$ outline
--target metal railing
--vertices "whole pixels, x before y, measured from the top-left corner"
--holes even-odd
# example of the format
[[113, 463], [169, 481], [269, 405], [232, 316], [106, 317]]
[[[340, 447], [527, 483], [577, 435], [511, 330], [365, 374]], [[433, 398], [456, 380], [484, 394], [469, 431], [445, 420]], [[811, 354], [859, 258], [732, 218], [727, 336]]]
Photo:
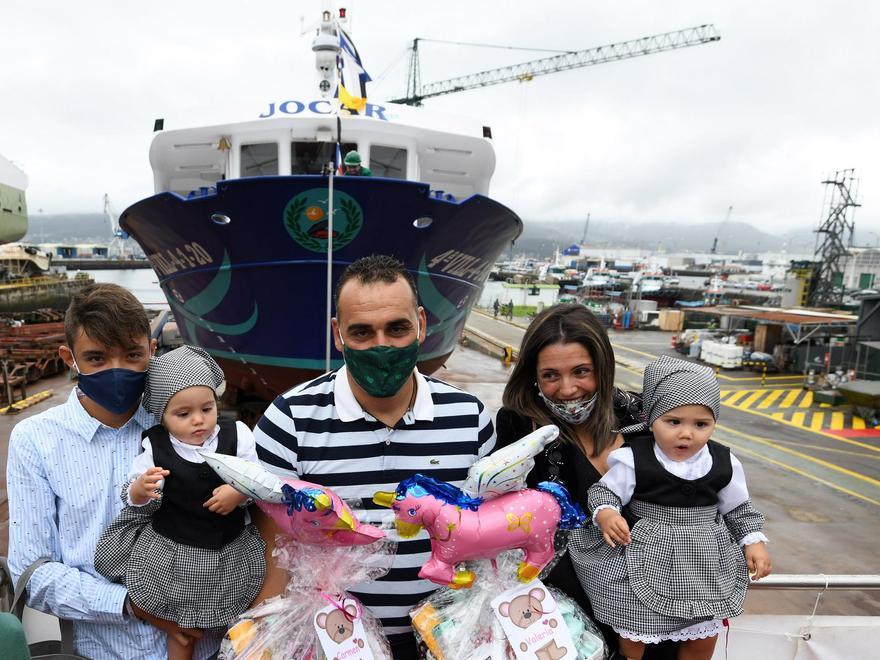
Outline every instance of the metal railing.
[[769, 576], [757, 581], [750, 582], [749, 589], [766, 590], [808, 590], [812, 591], [849, 590], [880, 590], [880, 575], [872, 574], [838, 574], [834, 575], [816, 574], [779, 574]]

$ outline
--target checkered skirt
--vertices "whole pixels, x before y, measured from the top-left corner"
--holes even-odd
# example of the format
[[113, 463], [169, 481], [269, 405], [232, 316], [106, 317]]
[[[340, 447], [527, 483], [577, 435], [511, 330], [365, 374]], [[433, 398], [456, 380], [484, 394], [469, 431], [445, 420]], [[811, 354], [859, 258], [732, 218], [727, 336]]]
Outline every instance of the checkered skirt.
[[670, 507], [633, 500], [628, 504], [633, 514], [641, 519], [631, 529], [632, 542], [627, 546], [608, 547], [595, 523], [573, 531], [570, 538], [569, 551], [579, 578], [592, 604], [598, 620], [613, 627], [646, 635], [666, 635], [699, 622], [736, 616], [742, 613], [749, 577], [743, 553], [734, 540], [715, 506], [686, 508]]
[[262, 586], [265, 575], [265, 545], [254, 525], [247, 525], [238, 537], [216, 550], [200, 548], [177, 543], [155, 532], [150, 523], [150, 513], [158, 507], [152, 503], [144, 507], [126, 507], [103, 533], [96, 548], [95, 566], [99, 573], [111, 580], [125, 584], [134, 603], [144, 610], [160, 618], [177, 622], [180, 626], [205, 629], [226, 627], [248, 608]]

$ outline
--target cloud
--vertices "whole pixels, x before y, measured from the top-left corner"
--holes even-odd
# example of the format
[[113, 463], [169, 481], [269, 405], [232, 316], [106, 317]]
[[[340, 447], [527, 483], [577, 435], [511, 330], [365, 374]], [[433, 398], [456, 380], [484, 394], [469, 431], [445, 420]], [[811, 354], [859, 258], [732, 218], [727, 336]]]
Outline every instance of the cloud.
[[[405, 49], [413, 37], [558, 49], [580, 49], [704, 23], [715, 23], [723, 38], [718, 43], [541, 77], [524, 84], [510, 84], [428, 100], [428, 108], [479, 117], [492, 126], [498, 162], [492, 194], [523, 216], [540, 220], [583, 218], [586, 214], [628, 221], [672, 220], [683, 223], [720, 220], [732, 204], [736, 219], [780, 231], [814, 226], [823, 212], [821, 179], [836, 168], [857, 167], [864, 207], [856, 215], [859, 227], [880, 229], [880, 139], [875, 114], [880, 104], [880, 85], [874, 72], [880, 51], [874, 32], [880, 20], [877, 3], [804, 3], [787, 0], [773, 3], [627, 0], [589, 3], [549, 2], [515, 6], [500, 0], [437, 3], [391, 0], [381, 3], [349, 3], [354, 37], [374, 78], [395, 61], [399, 62], [371, 94], [393, 96], [405, 88]], [[162, 2], [138, 6], [104, 0], [78, 4], [51, 0], [18, 4], [5, 8], [0, 73], [0, 151], [24, 166], [30, 177], [29, 204], [52, 213], [98, 211], [105, 190], [120, 208], [152, 193], [152, 176], [147, 159], [153, 119], [165, 116], [169, 128], [217, 117], [251, 120], [270, 99], [314, 96], [315, 80], [309, 33], [301, 37], [300, 14], [313, 23], [321, 8], [320, 2], [242, 4], [233, 0]], [[425, 43], [421, 46], [422, 80], [426, 82], [544, 56], [548, 54]]]

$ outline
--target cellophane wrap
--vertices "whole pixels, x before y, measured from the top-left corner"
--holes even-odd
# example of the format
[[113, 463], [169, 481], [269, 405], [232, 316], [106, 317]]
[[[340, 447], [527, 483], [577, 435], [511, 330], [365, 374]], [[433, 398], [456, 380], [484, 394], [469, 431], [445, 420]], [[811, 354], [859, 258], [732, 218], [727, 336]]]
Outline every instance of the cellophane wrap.
[[[385, 538], [368, 545], [331, 547], [300, 544], [285, 536], [279, 536], [273, 554], [277, 566], [287, 570], [291, 577], [283, 594], [269, 599], [243, 614], [230, 629], [221, 646], [219, 656], [220, 660], [325, 660], [315, 631], [314, 619], [317, 612], [333, 602], [358, 602], [346, 591], [352, 586], [375, 580], [389, 572], [396, 550], [396, 543]], [[358, 603], [367, 643], [376, 660], [392, 660], [390, 646], [384, 635], [381, 623], [364, 607]]]
[[[410, 614], [422, 658], [429, 660], [512, 660], [516, 657], [490, 604], [495, 597], [510, 589], [522, 584], [516, 578], [517, 567], [523, 556], [521, 551], [513, 550], [500, 554], [494, 562], [487, 560], [468, 562], [464, 567], [477, 573], [477, 579], [470, 589], [441, 588], [419, 604]], [[578, 656], [567, 660], [604, 660], [608, 653], [603, 637], [597, 626], [574, 600], [556, 588], [545, 584], [553, 596], [578, 650]], [[543, 578], [549, 571], [549, 565], [542, 573]]]

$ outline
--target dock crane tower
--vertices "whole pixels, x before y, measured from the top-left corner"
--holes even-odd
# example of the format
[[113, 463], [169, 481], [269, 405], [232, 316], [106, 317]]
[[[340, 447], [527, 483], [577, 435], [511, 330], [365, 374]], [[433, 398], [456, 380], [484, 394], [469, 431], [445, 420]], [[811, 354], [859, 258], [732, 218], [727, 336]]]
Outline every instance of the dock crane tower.
[[109, 195], [105, 192], [103, 203], [103, 214], [109, 221], [111, 233], [113, 237], [108, 248], [108, 253], [118, 255], [121, 260], [126, 258], [126, 244], [129, 237], [128, 233], [120, 228], [118, 215], [110, 202]]
[[[484, 71], [422, 85], [419, 64], [419, 43], [423, 41], [437, 41], [417, 38], [413, 40], [410, 50], [409, 69], [406, 96], [392, 100], [394, 104], [421, 105], [423, 100], [432, 97], [514, 81], [527, 82], [537, 76], [621, 60], [719, 41], [720, 37], [714, 25], [708, 24], [583, 50], [565, 52], [561, 54], [518, 64]], [[485, 44], [461, 44], [485, 46]]]
[[858, 179], [855, 178], [854, 169], [836, 171], [833, 177], [822, 182], [830, 192], [827, 214], [819, 228], [815, 230], [816, 242], [812, 280], [813, 284], [808, 297], [809, 306], [825, 306], [842, 304], [844, 291], [844, 271], [847, 259], [850, 255], [848, 248], [852, 247], [854, 230], [854, 209], [862, 205], [857, 202]]
[[732, 204], [728, 209], [725, 218], [719, 227], [717, 234], [714, 238], [712, 246], [710, 250], [710, 254], [716, 254], [717, 249], [719, 240], [721, 238], [724, 231], [727, 228], [733, 208]]

